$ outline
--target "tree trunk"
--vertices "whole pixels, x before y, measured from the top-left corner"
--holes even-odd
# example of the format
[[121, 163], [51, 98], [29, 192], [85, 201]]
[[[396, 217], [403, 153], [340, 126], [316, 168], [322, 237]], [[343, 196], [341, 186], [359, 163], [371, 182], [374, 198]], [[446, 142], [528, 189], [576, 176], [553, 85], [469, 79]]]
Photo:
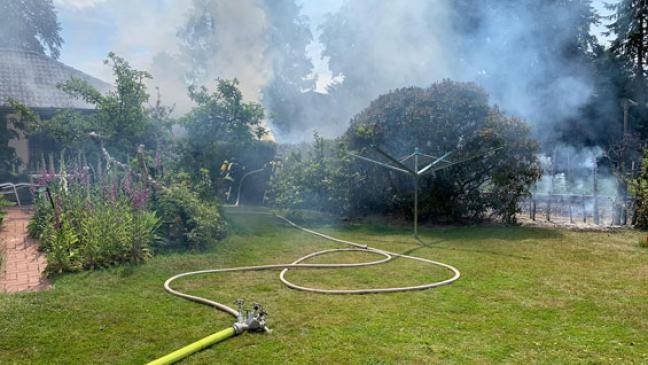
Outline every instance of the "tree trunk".
[[639, 101], [644, 102], [646, 101], [644, 86], [645, 84], [644, 68], [645, 60], [645, 47], [644, 40], [646, 32], [646, 18], [645, 20], [646, 14], [641, 10], [639, 21], [639, 40], [637, 46], [637, 89], [638, 97]]

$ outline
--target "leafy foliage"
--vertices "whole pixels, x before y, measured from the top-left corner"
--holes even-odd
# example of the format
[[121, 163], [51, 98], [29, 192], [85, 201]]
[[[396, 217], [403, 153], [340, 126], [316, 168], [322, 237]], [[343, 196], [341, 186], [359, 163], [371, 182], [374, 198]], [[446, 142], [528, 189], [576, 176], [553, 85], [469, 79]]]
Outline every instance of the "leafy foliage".
[[274, 127], [282, 131], [286, 131], [303, 129], [309, 121], [305, 116], [306, 98], [307, 94], [303, 90], [313, 90], [315, 86], [315, 80], [311, 75], [313, 67], [312, 63], [307, 54], [306, 49], [313, 39], [306, 17], [300, 16], [300, 6], [293, 0], [265, 0], [263, 4], [268, 21], [273, 25], [268, 30], [268, 37], [272, 45], [278, 45], [274, 51], [281, 62], [273, 62], [273, 77], [262, 91], [262, 97], [263, 103], [269, 111]]
[[[622, 0], [616, 3], [606, 4], [607, 8], [614, 12], [608, 17], [611, 22], [608, 25], [608, 36], [613, 34], [617, 37], [613, 39], [610, 49], [612, 53], [624, 61], [627, 68], [633, 72], [634, 78], [638, 81], [637, 88], [645, 88], [646, 68], [646, 64], [648, 60], [648, 2], [644, 0]], [[645, 100], [645, 92], [639, 89], [635, 90], [643, 94], [641, 99]]]
[[8, 127], [8, 121], [4, 114], [0, 114], [0, 178], [5, 179], [11, 175], [19, 164], [14, 148], [9, 145], [9, 141], [18, 136], [14, 129]]
[[337, 213], [349, 209], [349, 202], [346, 195], [349, 190], [347, 185], [361, 183], [358, 175], [349, 174], [346, 167], [350, 161], [343, 155], [335, 144], [322, 138], [315, 133], [313, 149], [304, 155], [298, 151], [292, 151], [283, 163], [277, 174], [273, 175], [270, 182], [270, 194], [268, 198], [271, 203], [280, 208], [301, 209], [315, 209]]
[[[195, 187], [187, 181], [165, 173], [163, 163], [175, 159], [177, 150], [170, 136], [174, 121], [170, 116], [172, 109], [161, 106], [160, 97], [153, 107], [146, 107], [149, 98], [144, 81], [150, 77], [146, 72], [134, 69], [123, 59], [110, 52], [106, 63], [111, 64], [116, 78], [116, 89], [104, 95], [84, 81], [73, 79], [59, 86], [68, 94], [95, 105], [95, 113], [85, 114], [70, 110], [60, 112], [53, 118], [40, 123], [39, 132], [56, 139], [64, 148], [61, 152], [59, 178], [54, 175], [53, 158], [48, 167], [42, 162], [43, 174], [41, 179], [51, 189], [54, 199], [50, 203], [42, 194], [37, 199], [36, 212], [30, 224], [30, 233], [40, 240], [49, 257], [51, 270], [58, 272], [108, 266], [120, 262], [141, 262], [151, 255], [161, 232], [166, 242], [174, 246], [179, 244], [193, 248], [204, 246], [224, 237], [225, 225], [212, 196], [209, 203], [203, 202], [211, 185], [208, 169], [200, 169]], [[219, 138], [235, 137], [253, 139], [247, 121], [251, 120], [258, 125], [263, 115], [263, 109], [255, 104], [243, 103], [235, 82], [223, 83], [218, 95], [209, 95], [205, 89], [190, 89], [191, 96], [205, 109], [197, 108], [194, 113], [208, 119], [214, 116], [200, 113], [228, 111], [228, 127]], [[66, 178], [64, 156], [77, 153], [78, 157], [72, 180]], [[90, 132], [98, 132], [104, 152], [89, 139]], [[196, 124], [188, 123], [188, 130], [198, 134], [207, 132]], [[155, 146], [155, 156], [146, 155], [144, 145]], [[165, 180], [171, 181], [170, 186], [163, 185]], [[204, 141], [210, 137], [202, 135]]]
[[47, 270], [51, 273], [106, 267], [125, 262], [142, 262], [151, 256], [154, 243], [159, 239], [157, 233], [159, 221], [154, 212], [135, 207], [131, 199], [124, 193], [120, 193], [114, 189], [98, 189], [78, 184], [66, 184], [62, 182], [49, 184], [52, 202], [43, 190], [34, 201], [34, 215], [28, 226], [30, 235], [39, 240], [41, 247], [47, 254], [48, 263]]
[[445, 81], [426, 89], [416, 88], [399, 89], [374, 100], [368, 108], [354, 118], [349, 129], [336, 146], [325, 152], [324, 142], [316, 137], [315, 148], [309, 159], [303, 160], [298, 156], [291, 156], [283, 169], [273, 182], [273, 201], [280, 206], [308, 207], [356, 216], [374, 213], [387, 214], [411, 215], [413, 200], [412, 178], [404, 174], [394, 173], [373, 164], [343, 156], [344, 150], [349, 149], [365, 156], [374, 153], [370, 146], [377, 145], [393, 156], [407, 156], [418, 146], [426, 153], [438, 156], [453, 150], [450, 160], [461, 161], [497, 147], [501, 149], [420, 179], [420, 213], [423, 219], [442, 221], [456, 221], [467, 218], [481, 218], [489, 209], [508, 222], [514, 222], [518, 199], [538, 179], [540, 171], [535, 156], [538, 146], [529, 136], [529, 128], [520, 120], [507, 117], [498, 110], [489, 106], [486, 93], [474, 84]]
[[0, 0], [0, 12], [3, 16], [0, 22], [0, 47], [9, 48], [16, 48], [45, 54], [45, 48], [47, 48], [49, 55], [54, 58], [58, 58], [60, 54], [60, 50], [63, 40], [60, 35], [61, 27], [58, 21], [53, 2], [52, 0]]
[[179, 246], [194, 249], [205, 247], [225, 237], [226, 229], [226, 224], [217, 204], [213, 201], [201, 199], [198, 193], [193, 190], [190, 184], [188, 175], [180, 174], [174, 180], [169, 187], [161, 191], [154, 204], [162, 222], [161, 231], [168, 244], [174, 247]]
[[3, 209], [5, 207], [13, 205], [5, 199], [3, 195], [0, 195], [0, 225], [2, 225], [4, 217], [5, 217], [6, 213]]
[[648, 149], [644, 149], [644, 154], [639, 175], [637, 178], [630, 182], [629, 189], [635, 199], [634, 209], [635, 209], [635, 227], [645, 230], [648, 229]]
[[226, 160], [228, 164], [235, 163], [240, 167], [234, 179], [239, 179], [244, 169], [255, 169], [261, 167], [274, 156], [274, 143], [259, 140], [268, 132], [262, 125], [264, 114], [263, 106], [254, 102], [244, 102], [237, 80], [218, 80], [216, 91], [210, 93], [205, 87], [189, 89], [190, 95], [197, 105], [193, 110], [182, 118], [182, 124], [185, 128], [187, 133], [186, 138], [180, 142], [178, 167], [189, 174], [197, 184], [204, 176], [200, 169], [207, 169], [216, 189], [222, 188], [222, 181], [221, 170]]
[[[313, 65], [306, 51], [313, 38], [307, 18], [302, 15], [299, 2], [295, 0], [261, 0], [239, 4], [235, 7], [231, 4], [226, 6], [218, 0], [195, 0], [187, 11], [185, 20], [178, 31], [180, 50], [179, 62], [184, 65], [185, 73], [184, 77], [190, 84], [201, 85], [211, 81], [218, 76], [229, 73], [228, 69], [235, 70], [247, 81], [251, 80], [250, 74], [254, 73], [254, 83], [258, 82], [259, 71], [267, 75], [260, 75], [265, 82], [260, 83], [262, 102], [269, 112], [267, 117], [271, 119], [275, 130], [288, 131], [302, 128], [310, 119], [304, 118], [308, 113], [307, 107], [308, 99], [303, 91], [314, 89], [316, 80], [312, 73]], [[232, 13], [244, 7], [247, 11], [240, 20], [248, 25], [234, 32], [227, 30], [230, 25], [237, 26], [230, 18]]]
[[81, 99], [95, 106], [95, 112], [89, 114], [71, 110], [60, 111], [51, 119], [40, 122], [40, 132], [55, 138], [59, 143], [67, 148], [85, 151], [96, 151], [95, 147], [90, 144], [88, 134], [95, 131], [105, 140], [107, 147], [120, 159], [129, 154], [133, 154], [140, 144], [150, 147], [158, 146], [161, 140], [167, 138], [170, 132], [170, 124], [161, 122], [160, 117], [165, 118], [169, 115], [160, 112], [165, 109], [158, 102], [154, 108], [148, 108], [146, 104], [150, 97], [146, 89], [145, 80], [151, 78], [147, 72], [133, 69], [127, 61], [111, 52], [105, 63], [111, 65], [115, 78], [115, 89], [104, 95], [84, 80], [72, 79], [60, 85], [61, 90], [73, 97]]
[[[431, 155], [440, 156], [447, 152], [452, 152], [449, 160], [460, 161], [496, 148], [501, 149], [420, 179], [422, 217], [454, 221], [467, 217], [478, 218], [491, 208], [507, 221], [512, 221], [517, 200], [540, 175], [535, 156], [538, 146], [529, 136], [529, 128], [519, 120], [507, 117], [498, 110], [490, 107], [486, 93], [474, 84], [453, 82], [446, 80], [427, 89], [413, 88], [401, 89], [378, 98], [364, 111], [354, 118], [344, 138], [348, 147], [366, 154], [370, 153], [369, 145], [379, 146], [394, 156], [406, 156], [418, 146]], [[386, 212], [396, 210], [408, 211], [412, 205], [411, 178], [407, 176], [397, 176], [375, 166], [366, 166], [365, 162], [353, 161], [351, 170], [361, 174], [364, 182], [352, 194], [367, 197], [368, 204]], [[373, 192], [365, 196], [363, 191]]]
[[[11, 98], [6, 101], [10, 108], [11, 114], [15, 114], [16, 117], [8, 118], [8, 113], [0, 112], [0, 179], [7, 179], [14, 176], [15, 172], [22, 162], [17, 157], [14, 148], [9, 145], [9, 140], [21, 138], [17, 130], [28, 131], [32, 128], [36, 122], [36, 117], [31, 110], [19, 102]], [[11, 126], [9, 121], [11, 119]]]

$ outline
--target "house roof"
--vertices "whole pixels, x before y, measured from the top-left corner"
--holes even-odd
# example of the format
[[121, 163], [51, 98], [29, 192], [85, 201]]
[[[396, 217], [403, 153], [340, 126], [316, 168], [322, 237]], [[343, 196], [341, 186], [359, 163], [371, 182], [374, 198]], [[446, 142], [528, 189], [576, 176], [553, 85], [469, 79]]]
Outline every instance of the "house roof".
[[111, 85], [55, 60], [45, 55], [29, 51], [0, 48], [0, 108], [7, 105], [7, 99], [11, 98], [18, 101], [31, 108], [54, 109], [72, 108], [77, 109], [94, 109], [93, 105], [71, 97], [57, 88], [57, 85], [68, 80], [73, 77], [84, 80], [104, 94], [112, 88]]

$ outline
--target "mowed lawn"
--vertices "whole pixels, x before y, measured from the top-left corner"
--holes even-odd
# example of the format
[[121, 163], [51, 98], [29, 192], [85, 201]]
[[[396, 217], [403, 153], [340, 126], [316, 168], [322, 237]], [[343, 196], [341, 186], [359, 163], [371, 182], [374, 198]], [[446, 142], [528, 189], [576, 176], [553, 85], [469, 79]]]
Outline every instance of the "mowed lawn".
[[[266, 305], [272, 334], [243, 334], [186, 359], [182, 364], [416, 364], [443, 363], [648, 364], [648, 249], [639, 248], [640, 232], [588, 233], [551, 229], [491, 226], [428, 228], [422, 230], [423, 247], [413, 240], [406, 226], [311, 224], [307, 226], [346, 239], [364, 242], [375, 247], [430, 258], [456, 266], [462, 273], [461, 279], [452, 285], [424, 291], [356, 296], [333, 296], [300, 292], [282, 286], [276, 271], [218, 274], [182, 279], [175, 285], [191, 292], [230, 304], [240, 297]], [[164, 293], [163, 281], [177, 273], [202, 269], [289, 262], [312, 251], [343, 246], [296, 230], [270, 216], [230, 212], [231, 232], [227, 239], [203, 252], [158, 255], [143, 265], [59, 276], [53, 280], [53, 287], [46, 292], [11, 295], [0, 294], [0, 364], [142, 364], [233, 324], [232, 316]], [[449, 271], [399, 258], [387, 264], [357, 269], [317, 270], [291, 270], [286, 277], [298, 284], [326, 288], [356, 288], [413, 285], [450, 277]], [[366, 253], [347, 253], [317, 258], [317, 262], [349, 262], [376, 259]]]

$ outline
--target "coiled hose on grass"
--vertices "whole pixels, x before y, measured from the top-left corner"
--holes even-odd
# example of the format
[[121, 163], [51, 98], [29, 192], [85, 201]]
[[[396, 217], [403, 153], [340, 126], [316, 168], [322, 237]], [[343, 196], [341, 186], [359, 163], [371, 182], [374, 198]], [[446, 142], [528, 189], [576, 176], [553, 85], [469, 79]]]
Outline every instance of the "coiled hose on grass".
[[[302, 257], [289, 264], [275, 264], [204, 270], [182, 273], [169, 278], [164, 284], [165, 290], [174, 295], [221, 310], [234, 316], [237, 320], [232, 327], [218, 332], [186, 346], [149, 363], [148, 365], [165, 365], [172, 364], [192, 354], [216, 343], [248, 330], [268, 330], [265, 324], [265, 312], [255, 305], [253, 317], [247, 311], [247, 318], [244, 318], [242, 311], [238, 311], [224, 304], [205, 298], [184, 293], [172, 288], [171, 283], [177, 279], [189, 276], [202, 274], [244, 271], [255, 271], [277, 269], [281, 269], [280, 280], [287, 286], [294, 289], [310, 292], [326, 294], [371, 294], [420, 290], [447, 285], [457, 280], [460, 276], [460, 272], [451, 265], [419, 257], [395, 253], [370, 247], [366, 245], [337, 238], [305, 228], [282, 216], [274, 215], [298, 230], [335, 242], [350, 246], [349, 248], [329, 249], [315, 252]], [[349, 268], [383, 264], [396, 257], [409, 259], [440, 266], [452, 272], [453, 276], [446, 280], [415, 286], [357, 289], [350, 290], [342, 289], [326, 289], [302, 287], [288, 281], [284, 276], [289, 269], [298, 268]], [[360, 263], [344, 264], [310, 264], [302, 262], [311, 258], [336, 252], [349, 252], [352, 251], [369, 252], [384, 257], [378, 260]], [[265, 212], [255, 212], [253, 214], [272, 215]], [[261, 312], [261, 317], [256, 316]]]
[[[287, 286], [297, 290], [325, 294], [371, 294], [420, 290], [428, 289], [450, 284], [460, 278], [459, 270], [450, 265], [420, 257], [401, 254], [396, 253], [371, 247], [367, 245], [340, 239], [302, 227], [285, 217], [278, 215], [274, 215], [298, 230], [335, 242], [354, 247], [350, 248], [329, 249], [312, 253], [302, 257], [288, 264], [275, 264], [204, 270], [182, 273], [169, 278], [164, 284], [165, 290], [172, 294], [192, 301], [210, 306], [230, 314], [239, 319], [239, 312], [224, 304], [205, 298], [183, 293], [171, 287], [172, 282], [180, 278], [201, 274], [246, 271], [253, 271], [281, 269], [280, 280]], [[361, 267], [386, 263], [395, 257], [398, 257], [422, 262], [442, 267], [453, 273], [451, 278], [441, 281], [414, 286], [356, 289], [324, 289], [303, 287], [290, 282], [284, 276], [289, 269], [306, 268], [320, 268], [324, 269]], [[336, 252], [348, 252], [351, 251], [371, 252], [384, 257], [382, 259], [368, 262], [347, 264], [310, 264], [302, 262], [311, 258]], [[272, 213], [255, 212], [254, 214], [273, 215]]]

